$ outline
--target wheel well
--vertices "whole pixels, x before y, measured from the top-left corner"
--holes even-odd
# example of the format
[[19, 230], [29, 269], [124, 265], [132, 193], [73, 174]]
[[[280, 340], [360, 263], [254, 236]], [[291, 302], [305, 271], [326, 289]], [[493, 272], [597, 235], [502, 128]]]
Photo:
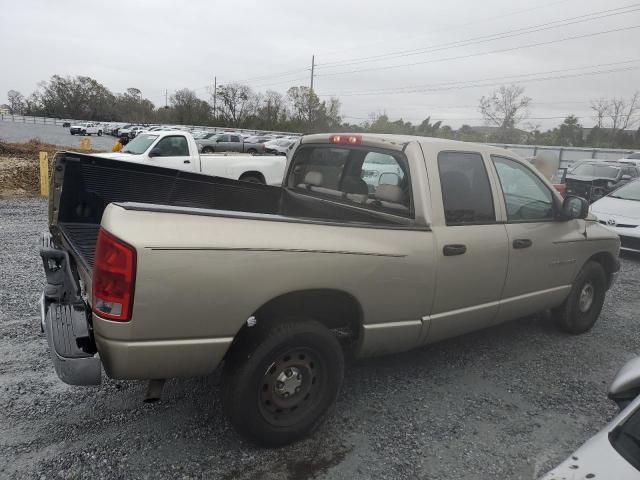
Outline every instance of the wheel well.
[[[354, 346], [361, 335], [362, 321], [362, 311], [359, 302], [351, 295], [343, 291], [328, 289], [314, 289], [292, 292], [276, 297], [263, 305], [253, 314], [259, 327], [264, 327], [283, 319], [294, 317], [312, 319], [322, 324], [332, 331], [340, 341]], [[245, 324], [237, 334], [234, 343], [251, 333], [252, 328]]]
[[601, 264], [605, 271], [607, 275], [607, 279], [609, 284], [611, 283], [611, 279], [614, 272], [618, 270], [619, 266], [618, 261], [610, 253], [606, 252], [600, 252], [588, 258]]
[[262, 183], [266, 183], [265, 177], [264, 176], [261, 172], [257, 171], [248, 171], [248, 172], [241, 173], [243, 174], [238, 178], [241, 180], [244, 178], [249, 177], [256, 177], [260, 179]]

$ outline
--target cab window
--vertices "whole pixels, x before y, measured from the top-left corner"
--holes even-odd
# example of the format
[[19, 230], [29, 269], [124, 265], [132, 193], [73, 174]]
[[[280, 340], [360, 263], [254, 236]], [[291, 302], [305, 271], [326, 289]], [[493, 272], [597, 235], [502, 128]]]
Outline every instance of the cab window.
[[298, 149], [292, 162], [292, 171], [288, 180], [288, 187], [316, 196], [360, 207], [408, 217], [413, 215], [411, 188], [407, 161], [402, 153], [381, 151], [364, 147], [328, 146], [307, 146]]
[[438, 156], [438, 165], [446, 224], [450, 226], [493, 223], [496, 221], [492, 194], [487, 172], [485, 167], [483, 158], [479, 153], [471, 152], [441, 152]]
[[154, 149], [158, 149], [161, 153], [157, 156], [163, 157], [180, 156], [189, 156], [188, 144], [186, 138], [183, 136], [167, 136], [158, 142]]
[[553, 219], [553, 195], [551, 191], [537, 175], [527, 167], [519, 162], [508, 158], [497, 156], [491, 157], [497, 171], [504, 197], [509, 222], [525, 222], [548, 221]]

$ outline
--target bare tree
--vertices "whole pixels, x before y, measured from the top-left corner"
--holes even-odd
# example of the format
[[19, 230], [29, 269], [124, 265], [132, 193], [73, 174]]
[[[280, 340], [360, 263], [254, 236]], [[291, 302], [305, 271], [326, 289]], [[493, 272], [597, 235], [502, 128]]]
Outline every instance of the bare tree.
[[20, 115], [24, 113], [25, 107], [25, 99], [23, 95], [19, 92], [14, 90], [8, 90], [7, 96], [9, 104], [9, 108], [12, 114], [16, 114]]
[[596, 126], [602, 129], [604, 120], [608, 113], [610, 109], [610, 103], [608, 99], [603, 98], [599, 98], [590, 101], [590, 108], [595, 112], [594, 119], [597, 121]]
[[[242, 125], [248, 116], [252, 115], [256, 106], [256, 100], [255, 95], [249, 86], [236, 83], [231, 83], [226, 85], [221, 85], [217, 87], [217, 101], [218, 105], [217, 109], [221, 117], [233, 127], [238, 127]], [[210, 93], [213, 98], [213, 92]]]
[[488, 97], [483, 96], [480, 100], [479, 109], [487, 125], [494, 125], [500, 128], [500, 137], [508, 137], [515, 129], [518, 124], [528, 116], [528, 107], [532, 99], [524, 95], [524, 87], [513, 84], [509, 86], [501, 86]]
[[611, 127], [613, 131], [626, 130], [627, 128], [631, 128], [638, 123], [639, 119], [635, 115], [640, 109], [640, 92], [636, 91], [628, 101], [621, 98], [613, 98], [610, 102], [610, 108], [608, 112], [608, 115], [611, 121]]

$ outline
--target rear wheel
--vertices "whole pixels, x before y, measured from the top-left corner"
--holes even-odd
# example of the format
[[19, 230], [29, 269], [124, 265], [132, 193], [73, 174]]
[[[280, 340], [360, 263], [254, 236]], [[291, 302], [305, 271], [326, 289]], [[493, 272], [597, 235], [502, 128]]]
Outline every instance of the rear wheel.
[[563, 304], [553, 312], [557, 324], [564, 331], [575, 334], [585, 333], [592, 328], [599, 316], [604, 302], [607, 286], [606, 272], [600, 263], [589, 260], [578, 274], [569, 295]]
[[202, 152], [203, 153], [207, 154], [208, 153], [214, 153], [215, 151], [216, 150], [212, 147], [207, 146], [203, 147]]
[[252, 154], [250, 155], [254, 155], [257, 154], [257, 150], [253, 148], [251, 148], [247, 150], [247, 153]]
[[102, 136], [103, 132], [102, 131], [98, 131], [97, 135], [100, 136]]
[[344, 359], [340, 344], [327, 328], [315, 321], [298, 319], [270, 326], [258, 324], [237, 341], [226, 361], [223, 376], [223, 407], [232, 424], [239, 433], [257, 444], [274, 447], [292, 443], [310, 434], [322, 421], [334, 403], [342, 381], [344, 369]]
[[251, 183], [265, 184], [266, 183], [264, 179], [260, 176], [253, 174], [245, 174], [240, 177], [239, 180]]

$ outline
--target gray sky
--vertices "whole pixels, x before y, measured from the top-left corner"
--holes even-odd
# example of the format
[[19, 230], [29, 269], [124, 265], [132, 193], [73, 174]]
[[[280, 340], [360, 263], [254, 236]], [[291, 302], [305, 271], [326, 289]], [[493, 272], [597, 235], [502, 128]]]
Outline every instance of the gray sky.
[[[257, 90], [275, 89], [284, 93], [291, 85], [308, 85], [311, 55], [316, 54], [315, 92], [339, 95], [345, 120], [359, 124], [372, 112], [387, 112], [388, 116], [418, 122], [428, 115], [456, 127], [464, 123], [479, 125], [478, 99], [496, 87], [492, 84], [514, 79], [574, 75], [580, 76], [522, 83], [533, 100], [530, 117], [557, 117], [574, 112], [586, 127], [593, 125], [588, 100], [596, 97], [629, 96], [640, 87], [640, 68], [597, 75], [583, 73], [640, 66], [639, 28], [525, 48], [521, 46], [640, 25], [640, 4], [627, 0], [539, 0], [519, 3], [512, 0], [450, 0], [445, 2], [390, 0], [304, 2], [299, 0], [214, 2], [203, 0], [175, 1], [170, 0], [93, 2], [69, 0], [1, 0], [0, 57], [3, 63], [0, 78], [0, 103], [5, 101], [7, 89], [15, 89], [27, 95], [53, 74], [92, 76], [116, 93], [134, 86], [157, 105], [164, 103], [164, 91], [188, 87], [208, 100], [207, 88], [216, 74], [219, 83], [245, 81]], [[630, 9], [610, 11], [607, 17], [480, 43], [466, 42], [451, 49], [452, 43], [623, 7]], [[385, 90], [399, 90], [407, 87], [422, 91], [398, 94], [340, 95]], [[531, 119], [545, 128], [559, 124], [561, 119]], [[411, 55], [360, 61], [396, 52], [407, 52]], [[351, 61], [363, 62], [335, 67], [327, 64]], [[376, 69], [410, 63], [419, 65]], [[432, 52], [408, 52], [432, 47]]]

